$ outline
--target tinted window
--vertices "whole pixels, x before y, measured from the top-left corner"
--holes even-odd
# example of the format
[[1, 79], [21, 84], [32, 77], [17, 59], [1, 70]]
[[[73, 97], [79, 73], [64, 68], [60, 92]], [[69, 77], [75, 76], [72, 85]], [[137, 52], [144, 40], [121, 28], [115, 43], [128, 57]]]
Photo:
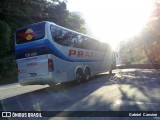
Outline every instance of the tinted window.
[[60, 27], [52, 26], [51, 27], [51, 32], [53, 40], [57, 43], [64, 46], [70, 46], [78, 48], [87, 49], [94, 50], [98, 50], [100, 47], [100, 42], [85, 36], [78, 34], [75, 33], [61, 28]]
[[39, 23], [37, 24], [31, 25], [23, 28], [17, 31], [16, 32], [16, 43], [19, 44], [30, 42], [41, 39], [45, 36], [45, 23]]
[[51, 26], [51, 32], [53, 40], [57, 43], [64, 46], [74, 46], [74, 42], [76, 38], [76, 34], [67, 30], [54, 26]]

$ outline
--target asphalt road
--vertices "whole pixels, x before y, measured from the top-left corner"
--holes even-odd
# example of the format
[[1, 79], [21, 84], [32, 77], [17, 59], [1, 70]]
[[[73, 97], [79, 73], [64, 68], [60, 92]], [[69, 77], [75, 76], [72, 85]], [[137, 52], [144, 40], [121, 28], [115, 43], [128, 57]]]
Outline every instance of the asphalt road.
[[[51, 87], [45, 87], [38, 90], [27, 93], [16, 95], [9, 97], [9, 96], [5, 99], [1, 99], [0, 111], [54, 111], [160, 111], [160, 71], [152, 69], [121, 69], [114, 71], [114, 73], [111, 77], [108, 73], [104, 73], [93, 77], [88, 81], [80, 84], [73, 83], [69, 83], [60, 85], [56, 85]], [[1, 90], [5, 90], [0, 88], [0, 92], [0, 93], [6, 94], [5, 92], [3, 93]], [[21, 87], [21, 91], [23, 91], [22, 89]], [[61, 113], [57, 113], [57, 115], [59, 114]]]

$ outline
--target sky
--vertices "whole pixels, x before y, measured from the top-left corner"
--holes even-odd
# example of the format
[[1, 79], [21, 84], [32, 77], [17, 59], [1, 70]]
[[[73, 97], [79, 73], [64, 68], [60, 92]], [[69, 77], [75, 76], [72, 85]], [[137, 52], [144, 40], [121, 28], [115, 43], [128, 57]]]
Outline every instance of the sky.
[[83, 16], [84, 20], [85, 18], [86, 25], [92, 33], [92, 36], [94, 36], [104, 42], [111, 44], [114, 49], [116, 48], [120, 41], [129, 39], [130, 38], [135, 35], [136, 35], [140, 32], [147, 22], [149, 17], [151, 14], [154, 8], [154, 0], [66, 0], [68, 1], [67, 5], [67, 9], [72, 12], [77, 11], [75, 12], [80, 12]]

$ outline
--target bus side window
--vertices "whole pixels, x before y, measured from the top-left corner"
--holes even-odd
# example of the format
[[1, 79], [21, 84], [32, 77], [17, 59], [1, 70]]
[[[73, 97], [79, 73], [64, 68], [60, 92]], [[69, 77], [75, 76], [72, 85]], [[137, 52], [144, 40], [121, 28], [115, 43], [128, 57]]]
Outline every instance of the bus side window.
[[76, 35], [76, 33], [73, 41], [74, 43], [74, 47], [78, 48], [82, 48], [81, 45], [81, 44], [83, 37], [80, 35]]
[[51, 33], [53, 41], [54, 41], [59, 44], [62, 45], [63, 45], [63, 41], [64, 43], [63, 39], [63, 35], [64, 33], [62, 32], [64, 31], [59, 28], [55, 26], [51, 26]]
[[50, 29], [52, 38], [53, 41], [54, 39], [54, 27], [51, 25]]
[[100, 42], [93, 39], [89, 37], [84, 36], [79, 34], [77, 34], [71, 31], [55, 26], [51, 25], [51, 33], [53, 41], [54, 41], [59, 44], [64, 46], [68, 46], [78, 48], [92, 50], [100, 50], [101, 48]]

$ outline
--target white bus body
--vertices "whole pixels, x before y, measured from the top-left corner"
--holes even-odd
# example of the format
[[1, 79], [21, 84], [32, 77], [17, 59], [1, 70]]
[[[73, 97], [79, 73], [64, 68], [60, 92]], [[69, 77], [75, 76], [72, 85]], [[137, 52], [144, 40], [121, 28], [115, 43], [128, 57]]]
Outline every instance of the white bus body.
[[[82, 34], [76, 32], [46, 21], [47, 22], [42, 22], [33, 24], [22, 28], [16, 31], [15, 36], [15, 47], [16, 59], [18, 67], [18, 80], [20, 84], [45, 84], [65, 82], [78, 79], [87, 79], [91, 76], [99, 73], [111, 70], [113, 61], [112, 56], [112, 52], [109, 45], [100, 43], [100, 42]], [[103, 50], [101, 49], [103, 45]]]

